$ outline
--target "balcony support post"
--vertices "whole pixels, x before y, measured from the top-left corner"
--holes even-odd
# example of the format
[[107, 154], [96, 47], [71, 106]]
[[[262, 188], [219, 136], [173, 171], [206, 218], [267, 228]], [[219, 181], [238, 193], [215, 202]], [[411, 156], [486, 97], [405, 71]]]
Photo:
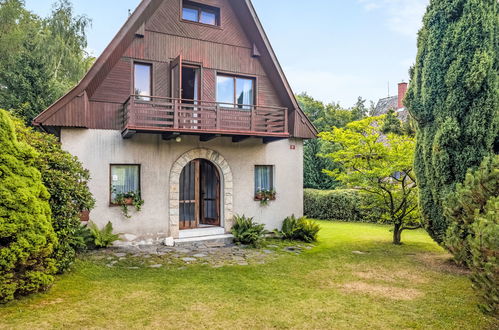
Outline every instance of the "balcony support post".
[[252, 106], [251, 109], [250, 129], [250, 131], [255, 132], [256, 130], [256, 112], [255, 114], [256, 108]]
[[173, 101], [174, 112], [173, 127], [174, 129], [178, 129], [179, 125], [179, 100], [175, 99]]
[[219, 130], [221, 129], [221, 120], [220, 105], [218, 104], [216, 104], [216, 129]]

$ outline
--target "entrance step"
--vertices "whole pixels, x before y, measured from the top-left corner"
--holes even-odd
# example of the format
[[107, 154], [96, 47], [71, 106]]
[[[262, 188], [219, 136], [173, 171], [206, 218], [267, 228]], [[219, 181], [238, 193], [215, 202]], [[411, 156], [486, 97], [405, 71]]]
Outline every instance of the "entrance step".
[[207, 227], [199, 228], [195, 229], [181, 230], [179, 234], [179, 239], [189, 238], [200, 237], [209, 236], [220, 235], [224, 235], [225, 233], [225, 229], [221, 227], [217, 227], [213, 226], [214, 227]]
[[204, 236], [190, 237], [175, 239], [175, 246], [183, 246], [181, 247], [190, 246], [195, 246], [204, 245], [208, 247], [222, 247], [233, 243], [233, 235], [229, 234], [224, 234], [220, 235], [212, 235]]

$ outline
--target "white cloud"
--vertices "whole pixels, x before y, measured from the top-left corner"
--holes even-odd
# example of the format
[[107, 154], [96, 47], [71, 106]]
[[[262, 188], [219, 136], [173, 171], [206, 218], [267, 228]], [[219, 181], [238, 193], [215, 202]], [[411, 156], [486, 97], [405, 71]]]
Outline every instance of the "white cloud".
[[386, 15], [386, 23], [389, 28], [395, 32], [407, 36], [415, 36], [422, 25], [422, 18], [426, 10], [429, 0], [356, 0], [362, 5], [366, 11], [374, 12], [375, 11], [384, 11]]

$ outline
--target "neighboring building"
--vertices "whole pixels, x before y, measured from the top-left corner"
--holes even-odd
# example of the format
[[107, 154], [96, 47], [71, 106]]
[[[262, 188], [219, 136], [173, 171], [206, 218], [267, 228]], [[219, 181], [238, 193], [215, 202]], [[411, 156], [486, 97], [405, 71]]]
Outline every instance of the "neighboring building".
[[[301, 217], [303, 210], [303, 140], [315, 138], [317, 131], [300, 109], [254, 10], [250, 0], [143, 0], [87, 74], [77, 86], [36, 118], [33, 124], [60, 137], [63, 148], [79, 158], [91, 174], [90, 189], [96, 200], [96, 206], [90, 215], [91, 220], [101, 226], [109, 221], [129, 241], [158, 241], [171, 236], [176, 239], [229, 233], [234, 214], [250, 216], [270, 229], [279, 227], [285, 217], [294, 214]], [[140, 212], [133, 211], [130, 219], [125, 218], [116, 203], [116, 194], [139, 191], [145, 203]], [[266, 206], [261, 206], [256, 192], [263, 189], [276, 191], [276, 198]]]
[[395, 111], [400, 119], [400, 120], [404, 121], [408, 120], [409, 116], [407, 109], [403, 106], [403, 101], [407, 92], [408, 87], [408, 83], [403, 82], [398, 84], [398, 95], [380, 99], [377, 104], [374, 111], [375, 112], [370, 115], [375, 116], [379, 116], [387, 113], [391, 110]]

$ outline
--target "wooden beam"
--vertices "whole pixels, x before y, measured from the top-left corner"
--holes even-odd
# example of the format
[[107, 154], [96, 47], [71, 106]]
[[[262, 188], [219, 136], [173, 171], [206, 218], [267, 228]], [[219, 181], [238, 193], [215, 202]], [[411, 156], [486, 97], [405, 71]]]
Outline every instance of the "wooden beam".
[[250, 138], [250, 136], [242, 135], [238, 136], [234, 136], [232, 137], [232, 141], [233, 143], [237, 143], [241, 142]]
[[207, 142], [212, 140], [216, 138], [217, 137], [219, 136], [215, 134], [204, 134], [200, 135], [200, 138], [199, 138], [201, 142]]
[[166, 141], [172, 140], [180, 136], [180, 134], [176, 132], [166, 132], [162, 134], [162, 139]]
[[284, 138], [274, 137], [264, 137], [263, 139], [263, 143], [266, 144], [267, 144], [281, 140], [285, 139]]
[[133, 137], [136, 133], [136, 131], [134, 130], [124, 129], [126, 130], [122, 131], [122, 135], [123, 139], [129, 139]]

